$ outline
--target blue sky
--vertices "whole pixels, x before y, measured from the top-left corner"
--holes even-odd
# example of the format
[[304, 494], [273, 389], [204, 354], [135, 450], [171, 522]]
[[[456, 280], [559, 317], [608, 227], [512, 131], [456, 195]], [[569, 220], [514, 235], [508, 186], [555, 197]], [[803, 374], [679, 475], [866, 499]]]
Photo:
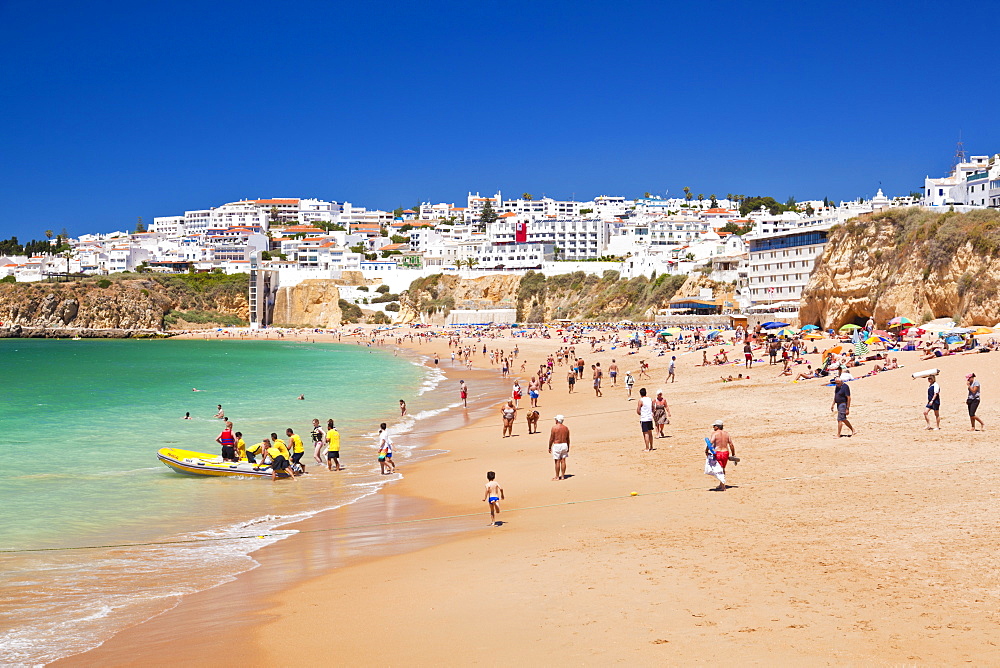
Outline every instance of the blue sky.
[[249, 197], [311, 196], [388, 209], [422, 200], [460, 202], [469, 190], [584, 198], [600, 195], [681, 194], [685, 185], [698, 193], [847, 198], [873, 194], [881, 182], [888, 195], [919, 189], [926, 174], [941, 175], [949, 169], [960, 130], [970, 153], [1000, 153], [999, 91], [989, 61], [1000, 9], [991, 2], [952, 6], [928, 2], [483, 2], [51, 2], [0, 0], [0, 197], [0, 237], [39, 238], [45, 228], [79, 233], [132, 228], [136, 222]]

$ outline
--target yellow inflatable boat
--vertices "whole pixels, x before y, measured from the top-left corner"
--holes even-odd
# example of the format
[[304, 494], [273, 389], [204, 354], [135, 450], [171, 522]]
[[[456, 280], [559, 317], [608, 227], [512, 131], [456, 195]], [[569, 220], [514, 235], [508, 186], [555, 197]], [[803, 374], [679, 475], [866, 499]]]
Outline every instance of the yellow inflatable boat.
[[[207, 476], [239, 476], [272, 478], [272, 472], [269, 465], [259, 463], [255, 464], [243, 461], [237, 463], [231, 462], [224, 462], [220, 456], [174, 448], [163, 448], [157, 451], [157, 457], [163, 464], [177, 472], [190, 475]], [[287, 472], [279, 472], [279, 477], [287, 477]]]

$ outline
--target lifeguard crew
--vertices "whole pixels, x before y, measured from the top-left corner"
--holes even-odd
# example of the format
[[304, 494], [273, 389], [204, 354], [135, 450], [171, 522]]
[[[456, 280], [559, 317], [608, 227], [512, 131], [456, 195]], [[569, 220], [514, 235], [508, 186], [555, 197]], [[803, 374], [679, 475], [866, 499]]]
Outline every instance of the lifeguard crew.
[[[273, 445], [267, 451], [271, 461], [270, 462], [272, 477], [272, 481], [277, 480], [277, 474], [280, 470], [293, 479], [295, 479], [294, 472], [289, 470], [289, 461], [287, 457], [287, 451], [280, 439], [276, 439]], [[280, 448], [278, 443], [281, 443]]]
[[267, 449], [271, 445], [270, 440], [265, 438], [262, 442], [250, 445], [246, 447], [246, 456], [249, 463], [255, 464], [257, 454], [261, 455], [263, 462], [263, 457]]
[[305, 465], [300, 462], [304, 454], [304, 447], [301, 438], [296, 434], [294, 432], [292, 428], [286, 428], [286, 434], [289, 439], [289, 443], [291, 447], [291, 463], [300, 465], [303, 473], [305, 472]]

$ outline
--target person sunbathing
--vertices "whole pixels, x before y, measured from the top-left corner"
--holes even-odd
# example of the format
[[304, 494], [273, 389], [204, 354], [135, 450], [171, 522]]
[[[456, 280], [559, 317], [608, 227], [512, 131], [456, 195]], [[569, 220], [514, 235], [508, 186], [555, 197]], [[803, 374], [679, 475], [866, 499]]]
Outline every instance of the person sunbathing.
[[801, 372], [795, 377], [794, 381], [816, 378], [816, 374], [812, 369], [811, 365], [807, 365], [807, 369], [805, 372]]
[[792, 376], [792, 370], [786, 360], [786, 362], [782, 370], [779, 372], [778, 377], [788, 376]]

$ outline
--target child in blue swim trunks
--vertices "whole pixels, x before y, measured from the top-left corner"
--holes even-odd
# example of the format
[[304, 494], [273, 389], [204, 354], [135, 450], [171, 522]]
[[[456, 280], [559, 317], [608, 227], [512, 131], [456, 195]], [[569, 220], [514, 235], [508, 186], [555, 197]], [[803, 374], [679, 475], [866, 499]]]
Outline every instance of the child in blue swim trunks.
[[483, 501], [489, 503], [491, 516], [491, 521], [490, 526], [498, 526], [495, 518], [496, 514], [500, 513], [499, 501], [504, 499], [504, 492], [501, 486], [495, 480], [495, 472], [489, 471], [487, 474], [487, 482]]

